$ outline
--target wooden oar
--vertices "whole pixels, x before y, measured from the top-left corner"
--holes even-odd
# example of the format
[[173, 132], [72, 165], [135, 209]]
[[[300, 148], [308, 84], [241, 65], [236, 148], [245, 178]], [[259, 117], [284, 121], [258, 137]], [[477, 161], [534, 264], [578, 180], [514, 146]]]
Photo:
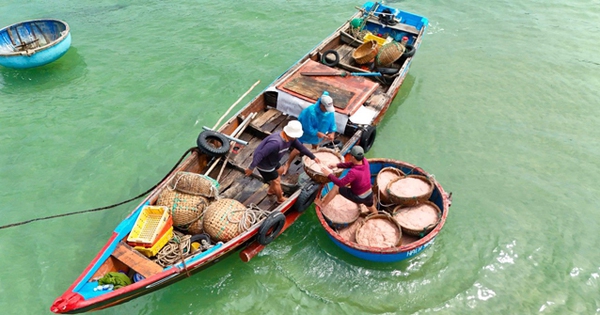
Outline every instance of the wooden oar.
[[351, 76], [381, 76], [383, 75], [379, 72], [350, 72], [343, 71], [339, 72], [301, 72], [300, 74], [304, 76], [338, 76], [342, 77]]

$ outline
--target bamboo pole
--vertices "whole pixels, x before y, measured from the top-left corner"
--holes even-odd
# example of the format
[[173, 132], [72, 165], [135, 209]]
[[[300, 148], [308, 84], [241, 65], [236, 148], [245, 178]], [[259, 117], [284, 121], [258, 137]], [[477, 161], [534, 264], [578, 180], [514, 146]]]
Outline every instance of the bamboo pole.
[[232, 104], [226, 112], [220, 118], [212, 129], [215, 130], [220, 123], [229, 113], [241, 100], [251, 92], [253, 88], [260, 83], [260, 80], [259, 80], [247, 90], [236, 102]]

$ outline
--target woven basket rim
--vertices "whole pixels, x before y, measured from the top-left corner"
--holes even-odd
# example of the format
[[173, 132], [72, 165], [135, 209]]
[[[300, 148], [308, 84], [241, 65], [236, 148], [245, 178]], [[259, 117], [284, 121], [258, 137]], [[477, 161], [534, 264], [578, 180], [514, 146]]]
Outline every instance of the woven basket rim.
[[403, 226], [401, 222], [396, 219], [396, 220], [405, 233], [414, 236], [418, 236], [422, 233], [427, 233], [432, 230], [440, 223], [442, 215], [441, 209], [434, 203], [428, 200], [426, 201], [420, 202], [415, 205], [409, 207], [400, 205], [394, 208], [392, 215], [395, 220], [395, 215], [399, 212], [403, 210], [408, 208], [412, 208], [422, 204], [426, 204], [432, 206], [436, 211], [437, 215], [437, 219], [434, 224], [429, 225], [421, 230], [417, 230], [413, 229]]
[[357, 48], [356, 48], [352, 54], [352, 58], [353, 57], [357, 63], [362, 64], [369, 62], [377, 56], [379, 51], [379, 47], [377, 41], [373, 40], [368, 40], [370, 41], [366, 41]]
[[[324, 184], [330, 181], [327, 176], [316, 172], [309, 167], [308, 167], [306, 162], [310, 159], [307, 155], [302, 157], [303, 166], [305, 173], [314, 181], [320, 184]], [[337, 151], [333, 149], [325, 148], [321, 147], [312, 152], [314, 153], [325, 152], [332, 153], [340, 159], [340, 163], [344, 161], [343, 156]], [[342, 173], [344, 169], [340, 169], [332, 173], [338, 178]]]
[[[377, 219], [382, 218], [387, 220], [391, 222], [397, 229], [399, 234], [398, 236], [398, 240], [394, 246], [395, 247], [397, 247], [401, 245], [402, 241], [402, 228], [398, 222], [389, 214], [385, 213], [379, 213], [377, 214], [372, 214], [368, 216], [363, 220], [357, 228], [355, 234], [355, 239], [358, 234], [359, 230], [364, 226], [365, 223], [371, 219]], [[357, 243], [362, 246], [366, 246], [368, 245], [361, 244], [357, 242]]]
[[[406, 202], [419, 202], [423, 201], [428, 200], [432, 193], [434, 188], [434, 183], [426, 176], [421, 175], [417, 175], [411, 174], [413, 175], [406, 175], [406, 176], [391, 180], [386, 187], [386, 191], [391, 201], [400, 205]], [[406, 178], [418, 178], [425, 181], [429, 184], [429, 188], [427, 192], [421, 195], [417, 196], [408, 197], [400, 196], [394, 194], [390, 191], [390, 187], [396, 182]]]

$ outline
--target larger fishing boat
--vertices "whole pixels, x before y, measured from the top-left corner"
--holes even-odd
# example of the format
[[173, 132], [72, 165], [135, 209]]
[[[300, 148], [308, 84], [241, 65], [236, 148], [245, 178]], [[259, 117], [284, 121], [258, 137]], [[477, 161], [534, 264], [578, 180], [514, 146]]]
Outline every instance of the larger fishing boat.
[[182, 161], [114, 230], [112, 236], [75, 281], [51, 306], [51, 311], [57, 313], [77, 313], [102, 309], [122, 303], [167, 286], [191, 276], [219, 261], [227, 255], [240, 250], [240, 257], [247, 262], [297, 219], [314, 201], [321, 186], [313, 181], [304, 179], [301, 158], [295, 160], [281, 182], [287, 200], [279, 204], [259, 175], [245, 176], [244, 171], [251, 163], [254, 150], [266, 136], [279, 132], [305, 108], [316, 102], [325, 90], [334, 100], [337, 135], [331, 144], [343, 155], [359, 142], [367, 151], [375, 140], [377, 124], [381, 121], [402, 84], [428, 23], [427, 18], [376, 3], [367, 2], [346, 22], [299, 60], [221, 126], [206, 128], [198, 137], [197, 146], [187, 151]]

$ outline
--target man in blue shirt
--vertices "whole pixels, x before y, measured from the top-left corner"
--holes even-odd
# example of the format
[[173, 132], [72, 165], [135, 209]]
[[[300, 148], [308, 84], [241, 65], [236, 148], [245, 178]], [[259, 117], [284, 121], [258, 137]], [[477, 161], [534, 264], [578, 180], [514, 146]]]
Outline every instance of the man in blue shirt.
[[[298, 140], [304, 144], [311, 144], [313, 149], [316, 149], [319, 143], [326, 138], [333, 142], [337, 129], [334, 116], [335, 110], [333, 105], [333, 101], [328, 92], [324, 91], [322, 96], [318, 99], [316, 103], [311, 105], [300, 112], [298, 119], [301, 123], [304, 134]], [[285, 166], [283, 174], [287, 174], [286, 173], [294, 159], [299, 153], [299, 151], [294, 149], [290, 154], [288, 161]]]
[[279, 175], [286, 171], [286, 168], [281, 168], [280, 160], [288, 150], [292, 147], [306, 155], [316, 162], [320, 163], [319, 159], [309, 150], [296, 139], [303, 135], [302, 125], [298, 121], [293, 120], [286, 125], [281, 132], [272, 134], [263, 139], [256, 149], [253, 155], [253, 160], [249, 167], [245, 170], [245, 175], [250, 176], [256, 167], [263, 178], [264, 182], [269, 184], [268, 195], [273, 195], [277, 196], [277, 203], [283, 203], [287, 198], [283, 197], [283, 191], [281, 187], [281, 180]]

